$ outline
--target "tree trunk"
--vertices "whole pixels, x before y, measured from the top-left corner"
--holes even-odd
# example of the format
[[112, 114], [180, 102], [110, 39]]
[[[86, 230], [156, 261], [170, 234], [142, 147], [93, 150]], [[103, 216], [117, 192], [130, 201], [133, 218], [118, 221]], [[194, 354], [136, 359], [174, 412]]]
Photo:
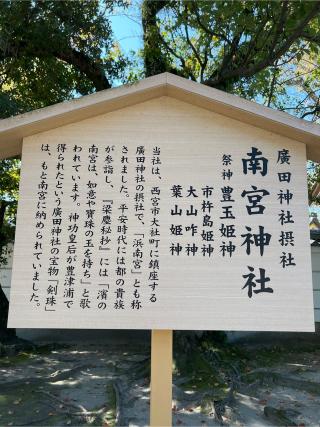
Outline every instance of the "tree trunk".
[[146, 77], [152, 76], [158, 74], [168, 71], [168, 65], [165, 56], [162, 51], [162, 44], [157, 23], [157, 13], [169, 2], [161, 0], [156, 1], [152, 0], [144, 0], [142, 4], [142, 21], [144, 45], [144, 65]]
[[7, 328], [8, 311], [9, 307], [9, 303], [7, 298], [2, 289], [1, 284], [0, 287], [0, 342], [3, 343], [7, 342], [16, 337], [16, 333], [15, 329], [11, 329]]
[[[16, 337], [16, 333], [15, 329], [8, 329], [7, 324], [9, 305], [8, 299], [6, 297], [0, 283], [0, 343], [4, 343]], [[3, 227], [6, 208], [8, 204], [3, 200], [0, 205], [0, 252], [5, 244], [5, 239], [3, 233]]]

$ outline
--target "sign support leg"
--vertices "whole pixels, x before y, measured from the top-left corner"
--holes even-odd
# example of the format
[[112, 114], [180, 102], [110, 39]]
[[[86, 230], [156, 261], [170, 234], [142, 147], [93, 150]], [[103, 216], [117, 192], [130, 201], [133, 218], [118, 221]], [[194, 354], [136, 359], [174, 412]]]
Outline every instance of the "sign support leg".
[[151, 345], [151, 385], [150, 408], [150, 427], [162, 426], [169, 427], [172, 425], [172, 354], [173, 332], [172, 330], [152, 330]]

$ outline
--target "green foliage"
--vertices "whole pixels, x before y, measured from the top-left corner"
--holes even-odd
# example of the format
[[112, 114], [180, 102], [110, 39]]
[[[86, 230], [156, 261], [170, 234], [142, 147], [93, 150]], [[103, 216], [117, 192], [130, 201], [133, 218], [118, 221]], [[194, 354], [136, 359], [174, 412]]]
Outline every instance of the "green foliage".
[[19, 186], [19, 179], [20, 175], [19, 171], [20, 167], [20, 159], [6, 159], [1, 161], [0, 162], [0, 196], [1, 200], [5, 200], [9, 202], [17, 199]]
[[[151, 56], [151, 61], [145, 58], [146, 75], [163, 71], [164, 63], [167, 70], [185, 77], [266, 105], [313, 121], [320, 121], [320, 2], [296, 1], [279, 1], [275, 2], [265, 1], [165, 1], [156, 11], [152, 1], [144, 0], [143, 5], [144, 14], [149, 16], [149, 34], [153, 35], [148, 42], [156, 45], [157, 56], [161, 58], [159, 68], [155, 70], [157, 62], [152, 60], [154, 50], [150, 52], [150, 47], [144, 48], [144, 56]], [[314, 163], [308, 180], [310, 203], [320, 203], [313, 190], [320, 177], [320, 167]]]
[[6, 159], [0, 161], [0, 225], [1, 223], [0, 232], [0, 264], [6, 262], [6, 260], [3, 251], [8, 243], [14, 241], [15, 223], [17, 206], [20, 172], [20, 159]]
[[[280, 1], [210, 1], [144, 0], [140, 5], [144, 45], [143, 52], [132, 52], [128, 58], [122, 52], [112, 33], [110, 17], [120, 9], [130, 14], [130, 3], [125, 0], [80, 0], [74, 1], [9, 0], [0, 2], [0, 119], [110, 87], [117, 82], [133, 82], [147, 75], [168, 71], [242, 96], [314, 121], [318, 120], [320, 112], [319, 92], [320, 64], [320, 3], [305, 1], [294, 2]], [[19, 174], [19, 159], [0, 161], [0, 206], [5, 206], [1, 235], [0, 248], [13, 238]], [[318, 203], [312, 192], [320, 178], [320, 168], [314, 164], [310, 166], [309, 183], [310, 201]]]
[[[135, 52], [126, 57], [121, 51], [119, 43], [113, 37], [110, 18], [119, 8], [130, 12], [130, 0], [2, 0], [0, 4], [0, 119], [108, 88], [120, 82], [133, 82], [143, 77], [168, 71], [241, 96], [316, 122], [320, 116], [319, 86], [320, 70], [320, 2], [308, 1], [218, 1], [144, 0], [140, 3], [144, 48], [141, 52]], [[8, 159], [0, 161], [0, 263], [4, 261], [3, 248], [14, 239], [15, 219], [17, 205], [20, 159]], [[320, 165], [309, 164], [309, 198], [311, 203], [320, 203], [315, 191], [320, 180]], [[0, 338], [9, 334], [6, 328], [8, 304], [0, 286]], [[212, 342], [212, 337], [203, 337], [202, 342]], [[185, 357], [179, 359], [188, 362], [189, 353], [185, 352]], [[205, 381], [208, 367], [202, 367]], [[198, 364], [207, 364], [199, 357]], [[209, 349], [201, 350], [208, 356]]]
[[159, 14], [157, 24], [162, 41], [162, 49], [169, 62], [174, 65], [177, 73], [197, 81], [252, 99], [259, 98], [270, 104], [269, 98], [275, 99], [274, 94], [283, 95], [284, 88], [277, 84], [280, 74], [285, 72], [289, 64], [296, 67], [302, 57], [311, 53], [319, 54], [319, 43], [311, 40], [319, 33], [319, 22], [320, 4], [315, 2], [291, 2], [281, 1], [277, 2], [263, 1], [256, 2], [242, 1], [169, 1]]
[[116, 7], [125, 5], [123, 1], [96, 0], [60, 1], [36, 1], [6, 1], [0, 2], [0, 72], [1, 90], [0, 95], [5, 102], [5, 111], [0, 111], [2, 117], [8, 114], [18, 113], [45, 106], [72, 98], [78, 94], [84, 95], [94, 91], [111, 87], [113, 81], [122, 77], [126, 62], [113, 38], [111, 25], [106, 13], [111, 14]]
[[317, 186], [319, 185], [320, 181], [320, 165], [314, 162], [308, 162], [307, 166], [308, 176], [308, 193], [309, 205], [318, 206], [320, 205], [320, 200], [318, 195]]
[[[125, 7], [125, 2], [121, 0], [115, 1], [51, 1], [34, 0], [36, 1], [0, 1], [0, 118], [3, 118], [46, 106], [95, 91], [111, 87], [113, 81], [124, 76], [126, 61], [113, 37], [111, 26], [108, 16], [119, 6]], [[20, 159], [7, 159], [0, 162], [0, 262], [5, 262], [2, 251], [6, 244], [14, 239], [15, 220], [18, 194]]]

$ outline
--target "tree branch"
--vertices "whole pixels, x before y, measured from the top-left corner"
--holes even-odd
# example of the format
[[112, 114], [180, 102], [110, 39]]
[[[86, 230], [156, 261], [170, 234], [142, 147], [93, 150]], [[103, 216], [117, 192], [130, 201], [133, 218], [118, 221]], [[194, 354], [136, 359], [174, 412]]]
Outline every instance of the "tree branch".
[[311, 115], [315, 115], [315, 114], [320, 112], [320, 107], [318, 104], [314, 109], [308, 112], [305, 112], [301, 117], [301, 119], [303, 119], [308, 116]]
[[167, 71], [167, 62], [165, 57], [161, 51], [161, 45], [163, 42], [157, 23], [157, 15], [169, 2], [165, 0], [154, 1], [150, 0], [144, 0], [141, 7], [143, 32], [144, 50], [144, 65], [146, 77], [161, 73]]
[[270, 107], [272, 101], [274, 90], [276, 83], [277, 65], [276, 65], [273, 71], [272, 79], [270, 85], [269, 94], [267, 104], [268, 107]]
[[47, 51], [43, 48], [37, 47], [32, 51], [30, 53], [30, 47], [26, 41], [9, 44], [10, 45], [0, 51], [0, 61], [22, 57], [42, 58], [54, 57], [67, 63], [85, 75], [93, 84], [97, 91], [110, 88], [111, 86], [106, 76], [102, 65], [97, 63], [84, 53], [71, 48], [64, 48], [63, 50], [59, 50], [54, 47], [48, 46]]
[[222, 33], [219, 33], [209, 28], [201, 21], [200, 17], [199, 12], [196, 7], [196, 2], [192, 2], [194, 3], [191, 3], [192, 9], [191, 9], [194, 14], [195, 14], [196, 20], [200, 28], [207, 34], [211, 35], [211, 37], [217, 37], [221, 39], [227, 43], [229, 45], [231, 45], [231, 41]]
[[301, 37], [307, 41], [312, 42], [316, 42], [314, 43], [320, 44], [320, 35], [319, 33], [315, 34], [311, 34], [306, 31], [302, 33]]
[[[234, 69], [230, 69], [220, 72], [218, 76], [212, 79], [209, 79], [204, 83], [210, 86], [218, 86], [227, 80], [235, 78], [250, 77], [267, 67], [273, 65], [275, 61], [285, 54], [290, 47], [303, 33], [307, 24], [320, 12], [320, 2], [316, 2], [314, 6], [299, 23], [293, 31], [277, 49], [275, 49], [275, 43], [272, 44], [269, 49], [265, 58], [250, 67], [245, 67], [241, 66]], [[276, 34], [279, 33], [281, 26], [279, 28]], [[275, 37], [273, 41], [277, 41]]]
[[199, 54], [192, 42], [189, 36], [188, 25], [188, 13], [187, 6], [185, 6], [185, 20], [184, 25], [186, 37], [187, 42], [191, 48], [195, 56], [198, 61], [201, 68], [203, 67], [203, 63]]
[[58, 59], [62, 60], [81, 72], [92, 82], [96, 89], [98, 91], [110, 88], [111, 85], [106, 76], [102, 65], [99, 64], [90, 58], [82, 52], [80, 52], [74, 49], [66, 49], [61, 51], [58, 50], [53, 52], [54, 56]]

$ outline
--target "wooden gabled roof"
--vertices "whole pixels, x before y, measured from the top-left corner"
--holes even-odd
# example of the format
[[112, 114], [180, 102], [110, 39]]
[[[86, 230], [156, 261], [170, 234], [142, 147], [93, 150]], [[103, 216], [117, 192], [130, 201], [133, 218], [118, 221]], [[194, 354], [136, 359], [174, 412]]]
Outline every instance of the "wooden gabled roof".
[[308, 159], [320, 162], [320, 126], [292, 116], [224, 92], [168, 73], [163, 73], [140, 81], [136, 83], [106, 90], [77, 99], [60, 103], [24, 114], [5, 119], [0, 121], [0, 159], [21, 154], [22, 138], [38, 133], [132, 105], [161, 96], [169, 96], [249, 124], [302, 142], [306, 144]]

